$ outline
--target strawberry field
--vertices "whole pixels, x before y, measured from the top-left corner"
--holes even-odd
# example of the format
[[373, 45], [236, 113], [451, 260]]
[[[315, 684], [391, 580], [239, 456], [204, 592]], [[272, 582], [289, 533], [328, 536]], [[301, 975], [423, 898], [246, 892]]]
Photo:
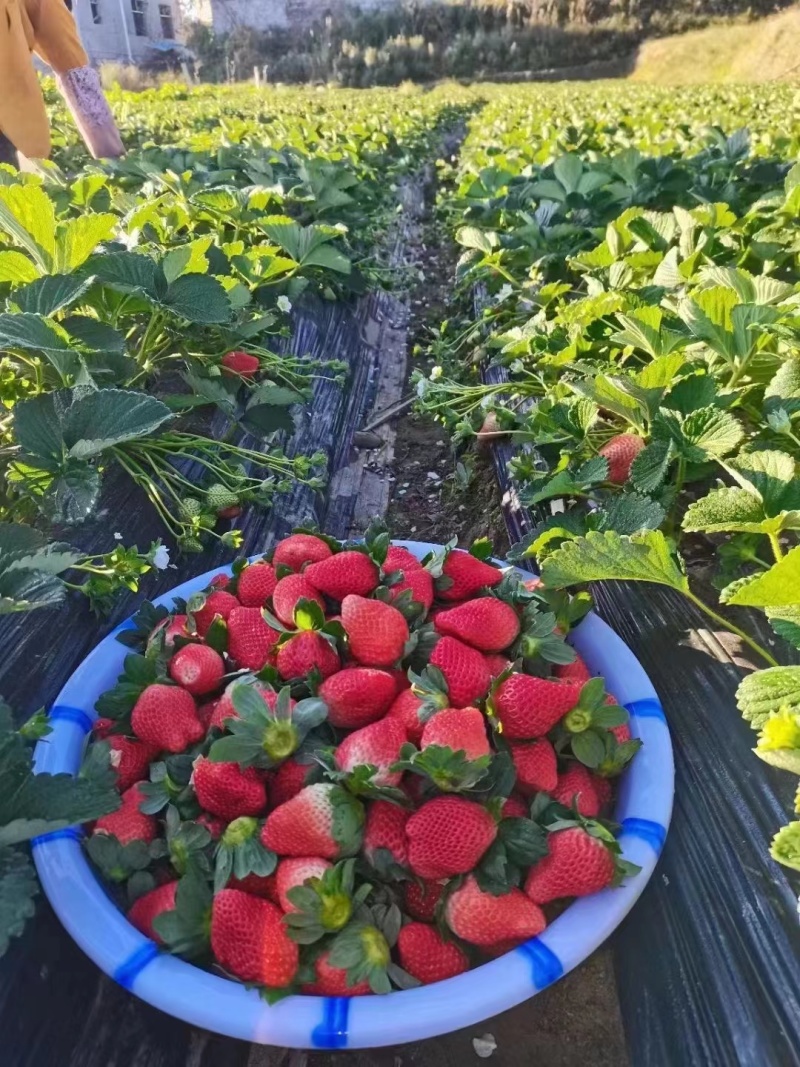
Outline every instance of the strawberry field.
[[[37, 881], [25, 841], [40, 859], [56, 840], [73, 849], [127, 931], [138, 930], [132, 977], [79, 944], [128, 990], [152, 959], [256, 988], [268, 1005], [440, 990], [521, 951], [533, 959], [534, 993], [558, 977], [541, 936], [569, 919], [572, 901], [595, 904], [642, 890], [664, 842], [665, 824], [615, 818], [647, 753], [635, 707], [672, 728], [677, 770], [675, 838], [686, 843], [684, 913], [707, 873], [732, 881], [718, 913], [762, 907], [772, 917], [738, 960], [743, 991], [774, 960], [776, 991], [794, 967], [788, 923], [800, 864], [800, 494], [796, 474], [800, 451], [800, 97], [787, 86], [681, 92], [590, 84], [355, 91], [169, 87], [111, 98], [128, 154], [116, 164], [89, 163], [65, 115], [54, 122], [54, 162], [35, 175], [0, 167], [0, 625], [12, 653], [3, 671], [0, 761], [0, 947], [17, 967], [30, 950]], [[488, 539], [411, 552], [391, 539], [382, 514], [406, 471], [391, 462], [398, 419], [439, 424], [453, 444], [444, 485], [422, 446], [417, 464], [455, 516], [480, 514], [475, 469], [493, 464], [511, 545], [501, 566]], [[581, 652], [580, 630], [593, 604], [635, 649], [663, 700], [623, 696]], [[347, 1048], [348, 1008], [326, 1009], [318, 1040], [287, 1036], [271, 1043]], [[100, 686], [85, 658], [111, 627], [119, 664]], [[83, 762], [62, 762], [64, 730], [91, 736]], [[627, 859], [626, 832], [649, 844], [647, 873]], [[722, 828], [713, 844], [692, 814], [704, 805]], [[430, 286], [443, 294], [433, 310], [407, 317]], [[744, 1008], [727, 988], [718, 995], [734, 1016]], [[726, 765], [706, 772], [730, 732]], [[45, 888], [54, 905], [54, 866], [43, 866]], [[187, 595], [153, 604], [181, 581]], [[721, 1037], [714, 1062], [735, 1062]], [[204, 1016], [172, 1013], [213, 1030]]]

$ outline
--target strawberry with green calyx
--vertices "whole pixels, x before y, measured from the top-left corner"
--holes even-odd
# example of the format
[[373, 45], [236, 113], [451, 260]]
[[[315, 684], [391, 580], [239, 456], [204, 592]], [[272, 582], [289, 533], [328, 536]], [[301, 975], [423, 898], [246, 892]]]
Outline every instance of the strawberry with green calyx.
[[529, 740], [546, 735], [577, 703], [581, 690], [580, 684], [541, 678], [519, 673], [502, 676], [495, 682], [487, 704], [487, 712], [495, 721], [498, 729], [508, 740]]
[[[326, 623], [321, 629], [316, 626], [305, 628], [299, 605], [295, 615], [299, 630], [294, 636], [285, 635], [277, 651], [276, 664], [280, 676], [287, 681], [304, 678], [316, 671], [323, 680], [336, 673], [342, 667], [337, 649], [337, 634], [334, 623]], [[318, 605], [314, 604], [314, 608], [319, 611]], [[301, 605], [311, 603], [305, 600]]]
[[557, 899], [586, 896], [606, 888], [620, 885], [625, 878], [635, 875], [641, 868], [622, 859], [622, 850], [612, 832], [600, 822], [576, 817], [567, 819], [559, 819], [548, 824], [548, 855], [531, 868], [525, 883], [525, 894], [535, 903], [544, 904]]
[[146, 656], [133, 653], [126, 656], [123, 662], [123, 672], [119, 675], [115, 686], [103, 693], [95, 703], [95, 708], [100, 718], [106, 718], [113, 721], [115, 732], [122, 732], [130, 722], [133, 709], [141, 696], [149, 687], [165, 678], [165, 659], [160, 642]]
[[488, 948], [500, 945], [517, 944], [537, 936], [545, 929], [546, 919], [540, 908], [521, 890], [514, 888], [503, 894], [495, 894], [482, 890], [476, 878], [471, 875], [449, 895], [444, 908], [444, 917], [449, 928], [457, 937], [471, 944]]
[[548, 853], [547, 836], [544, 830], [529, 818], [508, 817], [504, 816], [499, 823], [497, 837], [485, 854], [474, 873], [480, 889], [493, 895], [501, 895], [523, 884], [528, 869]]
[[604, 776], [610, 777], [619, 774], [642, 745], [638, 739], [629, 739], [619, 742], [612, 731], [628, 724], [629, 718], [627, 711], [606, 695], [604, 678], [592, 678], [581, 687], [579, 699], [572, 710], [564, 717], [562, 725], [571, 746], [572, 753], [581, 763]]
[[115, 837], [123, 846], [138, 841], [147, 844], [155, 840], [157, 833], [157, 825], [154, 818], [140, 810], [140, 805], [145, 798], [141, 790], [141, 783], [137, 783], [122, 794], [120, 809], [103, 816], [94, 823], [93, 837], [105, 834]]
[[246, 607], [264, 607], [272, 596], [276, 587], [277, 579], [275, 572], [271, 564], [265, 561], [258, 561], [244, 567], [238, 575], [236, 591], [240, 603]]
[[454, 751], [463, 751], [466, 759], [471, 761], [491, 756], [491, 750], [486, 731], [486, 720], [481, 711], [475, 707], [443, 709], [432, 716], [424, 726], [420, 746], [423, 751], [433, 745], [449, 748]]
[[340, 603], [349, 595], [367, 596], [375, 590], [379, 581], [379, 569], [375, 562], [364, 551], [344, 550], [318, 562], [312, 563], [303, 569], [303, 575], [317, 591]]
[[256, 818], [247, 816], [240, 816], [228, 824], [219, 841], [215, 852], [214, 869], [214, 893], [219, 892], [227, 886], [232, 877], [240, 883], [252, 875], [262, 879], [274, 873], [277, 863], [277, 856], [262, 845], [260, 835], [262, 826]]
[[[411, 620], [424, 616], [432, 607], [435, 596], [434, 580], [430, 572], [425, 569], [420, 567], [402, 572], [402, 577], [387, 586], [388, 599], [407, 619]], [[393, 579], [398, 575], [394, 574], [389, 577]]]
[[231, 658], [239, 667], [254, 671], [259, 671], [272, 662], [276, 644], [281, 634], [269, 625], [260, 608], [238, 606], [231, 611], [227, 619], [228, 635], [228, 652]]
[[409, 813], [406, 809], [388, 801], [379, 799], [368, 804], [363, 847], [363, 854], [367, 861], [382, 879], [396, 880], [406, 878], [408, 863], [406, 829]]
[[163, 851], [155, 842], [148, 842], [140, 838], [136, 838], [124, 843], [111, 833], [105, 832], [95, 832], [86, 840], [86, 850], [92, 862], [102, 874], [104, 878], [114, 883], [124, 883], [140, 872], [144, 872], [150, 867]]
[[592, 678], [581, 687], [579, 697], [573, 708], [564, 716], [563, 725], [568, 734], [577, 735], [591, 729], [610, 729], [627, 723], [629, 719], [628, 713], [615, 702], [608, 703], [604, 679], [600, 678]]
[[329, 960], [330, 952], [324, 952], [309, 962], [314, 971], [309, 976], [309, 980], [303, 982], [301, 989], [303, 993], [307, 995], [331, 997], [350, 997], [368, 995], [372, 992], [368, 981], [362, 981], [355, 985], [348, 984], [347, 971], [341, 968], [332, 967]]
[[277, 692], [268, 684], [263, 683], [259, 678], [252, 674], [245, 674], [234, 678], [226, 687], [222, 695], [217, 702], [208, 724], [208, 729], [227, 730], [228, 721], [239, 717], [233, 702], [233, 695], [236, 688], [247, 685], [254, 687], [270, 707], [274, 707], [278, 697]]
[[440, 639], [431, 653], [429, 665], [438, 668], [445, 680], [449, 701], [449, 706], [462, 708], [473, 705], [486, 696], [491, 684], [491, 676], [481, 653], [455, 638], [447, 636]]
[[411, 816], [406, 825], [409, 865], [414, 874], [424, 879], [436, 880], [467, 873], [476, 867], [497, 836], [497, 823], [491, 812], [478, 803], [458, 796], [443, 796], [427, 801]]
[[208, 812], [226, 820], [235, 819], [238, 815], [257, 816], [263, 813], [267, 806], [268, 794], [262, 773], [254, 765], [242, 766], [237, 762], [226, 762], [200, 756], [194, 762], [192, 784], [199, 806]]
[[153, 918], [152, 925], [156, 939], [172, 953], [193, 959], [204, 956], [208, 952], [212, 906], [212, 890], [205, 877], [193, 869], [180, 879], [176, 888], [173, 909], [164, 911]]
[[205, 730], [197, 715], [197, 709], [193, 697], [185, 690], [173, 685], [155, 683], [144, 689], [135, 704], [131, 716], [131, 724], [133, 731], [139, 739], [163, 751], [179, 753], [204, 738]]
[[451, 793], [466, 791], [475, 788], [486, 776], [491, 763], [491, 756], [487, 754], [474, 759], [469, 759], [464, 749], [456, 750], [446, 746], [430, 745], [420, 752], [409, 742], [401, 747], [400, 758], [393, 768], [398, 772], [407, 771], [429, 780], [442, 792]]
[[[291, 907], [286, 910], [284, 920], [289, 936], [299, 944], [310, 945], [329, 935], [337, 933], [346, 927], [352, 916], [364, 902], [372, 891], [371, 885], [365, 883], [355, 889], [355, 860], [346, 860], [318, 875], [309, 875], [300, 883], [288, 888], [284, 893]], [[306, 862], [298, 860], [282, 860], [278, 873], [279, 893], [281, 869], [285, 865]]]
[[273, 704], [263, 696], [255, 685], [236, 685], [232, 691], [231, 698], [238, 717], [226, 720], [230, 734], [214, 741], [209, 751], [209, 761], [221, 763], [233, 762], [243, 767], [252, 767], [268, 770], [276, 767], [295, 753], [308, 733], [324, 721], [327, 713], [326, 705], [315, 697], [293, 703], [289, 687], [282, 688]]
[[151, 761], [157, 757], [159, 750], [155, 746], [149, 745], [137, 739], [117, 735], [113, 735], [108, 738], [110, 766], [114, 769], [118, 791], [122, 793], [147, 777]]
[[395, 607], [380, 600], [349, 594], [342, 600], [342, 623], [347, 637], [350, 654], [361, 666], [376, 667], [391, 667], [403, 658], [410, 635], [408, 625], [402, 613]]
[[190, 785], [193, 766], [196, 755], [191, 753], [170, 756], [165, 760], [152, 763], [149, 768], [149, 781], [141, 783], [140, 790], [143, 799], [140, 805], [140, 810], [147, 814], [154, 815], [166, 808], [168, 804], [173, 804], [180, 809], [191, 807], [195, 795]]
[[484, 561], [491, 556], [491, 545], [486, 541], [474, 543], [469, 552], [452, 548], [446, 547], [443, 561], [439, 564], [441, 576], [436, 581], [437, 596], [442, 600], [449, 602], [467, 600], [475, 596], [481, 589], [490, 588], [499, 584], [503, 577], [502, 571]]
[[570, 809], [574, 807], [581, 816], [588, 818], [596, 818], [610, 799], [611, 789], [607, 780], [591, 773], [586, 767], [578, 763], [571, 766], [559, 776], [557, 786], [551, 793], [552, 799]]
[[499, 652], [511, 646], [520, 633], [520, 619], [513, 607], [492, 596], [486, 596], [473, 599], [437, 614], [435, 624], [436, 628], [440, 633], [454, 637], [483, 652]]
[[[318, 881], [329, 871], [333, 869], [333, 865], [330, 861], [316, 857], [284, 857], [278, 864], [275, 875], [275, 901], [286, 914], [298, 910], [289, 897], [290, 891], [304, 885], [314, 879]], [[349, 920], [349, 897], [348, 899], [348, 916]], [[345, 925], [347, 918], [340, 925]]]
[[301, 601], [310, 601], [316, 603], [324, 614], [325, 606], [323, 599], [303, 575], [291, 573], [278, 581], [272, 594], [272, 602], [274, 614], [283, 625], [293, 629], [295, 624], [294, 618], [295, 612]]
[[396, 697], [396, 684], [391, 674], [381, 669], [362, 667], [350, 667], [342, 670], [325, 680], [319, 688], [318, 695], [326, 704], [328, 711], [327, 717], [332, 726], [342, 729], [357, 729], [379, 720], [386, 714]]
[[556, 752], [549, 740], [544, 737], [530, 742], [509, 742], [509, 748], [517, 776], [517, 787], [523, 794], [532, 795], [541, 791], [549, 793], [556, 788], [558, 777]]
[[246, 380], [251, 380], [260, 368], [260, 360], [256, 355], [240, 350], [233, 350], [223, 356], [221, 362], [221, 373], [230, 377], [236, 377]]
[[548, 664], [563, 665], [572, 663], [575, 659], [575, 651], [566, 642], [558, 627], [555, 615], [550, 612], [543, 612], [534, 604], [529, 604], [524, 609], [522, 623], [522, 632], [513, 650], [514, 658], [520, 658], [531, 669]]
[[129, 910], [127, 916], [132, 925], [145, 935], [158, 943], [163, 943], [153, 924], [155, 919], [164, 912], [174, 911], [176, 904], [176, 891], [178, 887], [178, 880], [173, 880], [155, 888], [139, 897]]
[[272, 557], [273, 567], [284, 566], [295, 572], [299, 572], [308, 564], [315, 563], [328, 558], [333, 554], [330, 546], [320, 537], [307, 533], [297, 532], [280, 541], [276, 547]]
[[320, 783], [307, 786], [293, 798], [268, 814], [261, 837], [264, 846], [282, 856], [316, 856], [333, 860], [354, 855], [361, 849], [365, 816], [362, 803], [342, 786], [329, 783]]
[[389, 544], [382, 566], [383, 573], [387, 576], [400, 572], [406, 574], [414, 570], [421, 570], [425, 569], [422, 562], [408, 549], [400, 545]]
[[188, 627], [201, 637], [205, 636], [217, 616], [225, 621], [229, 619], [231, 612], [241, 606], [239, 600], [229, 592], [225, 590], [218, 589], [208, 593], [198, 593], [193, 595], [187, 603], [187, 611], [189, 618]]
[[167, 807], [165, 822], [166, 844], [166, 853], [172, 866], [178, 875], [182, 876], [193, 869], [204, 876], [209, 875], [211, 869], [208, 855], [206, 850], [211, 841], [211, 836], [206, 827], [194, 821], [182, 821], [178, 811], [174, 806]]
[[170, 660], [169, 673], [173, 680], [194, 696], [202, 696], [211, 692], [219, 687], [225, 673], [225, 664], [219, 653], [207, 645], [193, 643], [182, 646]]
[[[408, 741], [415, 745], [420, 743], [426, 719], [431, 708], [424, 697], [420, 695], [411, 687], [398, 694], [386, 712], [386, 717], [398, 720], [405, 730]], [[427, 684], [418, 676], [419, 685]], [[441, 694], [446, 702], [446, 694]]]
[[346, 737], [335, 750], [334, 757], [336, 769], [346, 775], [350, 775], [359, 767], [371, 767], [369, 779], [373, 786], [391, 788], [399, 786], [402, 776], [402, 771], [392, 769], [400, 758], [401, 750], [406, 740], [405, 731], [399, 722], [388, 717], [353, 732]]
[[570, 742], [573, 755], [585, 766], [604, 778], [618, 777], [642, 746], [642, 740], [631, 738], [620, 743], [616, 738], [614, 730], [592, 729], [571, 736]]
[[359, 916], [334, 938], [330, 949], [329, 961], [332, 966], [346, 971], [348, 984], [354, 987], [365, 980], [374, 994], [389, 994], [395, 986], [404, 989], [415, 987], [420, 983], [392, 961], [391, 951], [396, 943], [401, 928], [402, 918], [396, 904], [371, 911], [362, 906]]
[[397, 952], [400, 963], [404, 970], [423, 985], [431, 984], [451, 978], [468, 970], [470, 965], [469, 959], [464, 951], [452, 941], [446, 941], [434, 926], [414, 921], [402, 927], [399, 933], [397, 943]]
[[257, 983], [273, 990], [282, 989], [291, 985], [296, 977], [299, 965], [299, 951], [297, 945], [288, 937], [283, 924], [283, 914], [277, 906], [262, 898], [255, 897], [236, 889], [224, 889], [213, 897], [210, 938], [213, 953], [220, 966], [243, 981]]

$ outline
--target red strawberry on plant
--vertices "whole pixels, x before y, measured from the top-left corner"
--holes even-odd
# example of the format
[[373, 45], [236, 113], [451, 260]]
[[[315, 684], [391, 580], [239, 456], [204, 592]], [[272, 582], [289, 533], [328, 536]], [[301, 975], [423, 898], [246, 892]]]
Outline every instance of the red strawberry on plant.
[[440, 599], [448, 602], [466, 600], [472, 597], [481, 589], [497, 585], [502, 579], [502, 572], [497, 568], [475, 557], [468, 552], [456, 549], [448, 553], [442, 567], [442, 575], [450, 581], [441, 583], [437, 593]]
[[214, 896], [211, 926], [211, 945], [214, 956], [222, 967], [245, 982], [255, 982], [277, 990], [290, 985], [294, 979], [299, 965], [299, 953], [297, 945], [288, 937], [283, 922], [283, 915], [279, 908], [266, 900], [232, 889], [225, 889]]
[[275, 647], [280, 634], [269, 626], [262, 615], [261, 608], [237, 606], [228, 615], [228, 654], [240, 667], [256, 671], [263, 669], [272, 660]]
[[254, 767], [241, 768], [238, 763], [214, 762], [205, 757], [198, 757], [193, 766], [192, 783], [198, 802], [203, 809], [223, 819], [233, 820], [240, 816], [255, 816], [261, 814], [267, 806], [267, 791], [263, 778]]
[[556, 899], [586, 896], [620, 883], [625, 876], [639, 869], [620, 859], [620, 849], [610, 832], [599, 824], [586, 820], [580, 826], [567, 822], [551, 825], [548, 840], [549, 853], [530, 870], [525, 885], [525, 893], [536, 904], [545, 904]]
[[377, 566], [369, 556], [362, 552], [346, 550], [305, 567], [303, 575], [317, 591], [341, 602], [349, 595], [368, 596], [378, 586], [379, 574]]
[[294, 618], [295, 609], [301, 600], [315, 601], [324, 612], [325, 604], [322, 598], [302, 574], [292, 574], [286, 576], [278, 581], [272, 595], [273, 607], [275, 616], [287, 627], [294, 627], [295, 623]]
[[277, 578], [273, 567], [265, 561], [251, 564], [245, 567], [238, 576], [237, 589], [237, 595], [241, 604], [246, 607], [264, 607], [276, 588]]
[[276, 547], [273, 555], [272, 562], [274, 567], [281, 565], [287, 567], [296, 572], [300, 571], [306, 564], [315, 563], [328, 558], [333, 554], [329, 545], [322, 539], [313, 535], [301, 533], [296, 533], [280, 541]]
[[139, 931], [159, 944], [163, 943], [161, 938], [153, 927], [153, 921], [160, 914], [174, 910], [176, 893], [178, 886], [178, 880], [172, 880], [146, 893], [137, 899], [128, 912], [128, 919]]
[[279, 647], [276, 658], [276, 664], [279, 674], [286, 680], [306, 677], [315, 670], [325, 679], [337, 672], [341, 666], [339, 656], [334, 645], [320, 633], [315, 631], [301, 631]]
[[109, 755], [111, 767], [116, 771], [118, 791], [123, 793], [136, 783], [147, 778], [150, 764], [157, 756], [160, 750], [137, 739], [112, 734], [108, 739], [110, 751]]
[[328, 706], [328, 721], [334, 726], [341, 729], [357, 729], [380, 719], [384, 716], [395, 699], [396, 685], [392, 675], [382, 670], [363, 667], [352, 667], [340, 671], [325, 680], [319, 688], [318, 695]]
[[568, 770], [559, 776], [556, 788], [550, 792], [553, 800], [567, 807], [575, 806], [579, 814], [587, 818], [594, 818], [598, 816], [604, 805], [610, 798], [610, 786], [606, 780], [593, 774], [581, 764], [573, 764]]
[[556, 788], [558, 779], [556, 754], [552, 744], [545, 738], [530, 742], [510, 742], [509, 746], [517, 776], [517, 786], [522, 793], [529, 794], [540, 792], [551, 792]]
[[124, 846], [135, 841], [152, 842], [157, 837], [157, 823], [155, 818], [140, 811], [140, 805], [146, 798], [140, 791], [140, 785], [137, 783], [121, 795], [121, 808], [116, 811], [104, 816], [97, 820], [94, 826], [93, 834], [111, 834]]
[[329, 860], [356, 854], [361, 846], [363, 834], [364, 812], [362, 803], [341, 786], [328, 783], [308, 785], [290, 800], [268, 814], [262, 833], [262, 842], [266, 848], [282, 856], [318, 856]]
[[465, 953], [455, 943], [445, 941], [435, 927], [424, 923], [416, 922], [404, 926], [398, 935], [397, 948], [400, 964], [405, 970], [424, 985], [448, 979], [469, 970], [469, 961]]
[[482, 713], [474, 707], [455, 709], [446, 709], [433, 715], [424, 726], [420, 746], [422, 750], [434, 745], [449, 748], [454, 752], [463, 751], [467, 760], [474, 760], [492, 754], [486, 732], [486, 721]]
[[545, 735], [574, 707], [580, 697], [581, 683], [558, 681], [517, 673], [509, 676], [494, 689], [491, 698], [491, 708], [502, 728], [503, 736], [508, 739], [531, 739]]
[[157, 683], [149, 686], [142, 692], [132, 711], [131, 724], [133, 731], [139, 739], [163, 751], [178, 753], [201, 740], [206, 732], [198, 717], [194, 700], [187, 691], [176, 686]]
[[335, 751], [334, 760], [339, 771], [349, 774], [358, 767], [369, 765], [377, 769], [370, 779], [370, 785], [384, 787], [397, 787], [402, 779], [402, 771], [393, 772], [388, 769], [400, 759], [400, 750], [406, 742], [405, 730], [399, 722], [387, 718], [364, 727], [351, 733], [341, 742]]
[[277, 902], [285, 913], [300, 911], [297, 905], [293, 903], [287, 894], [292, 889], [302, 886], [310, 879], [320, 879], [327, 871], [332, 869], [332, 864], [327, 860], [314, 857], [288, 857], [279, 861], [275, 874], [275, 885], [277, 896]]
[[481, 653], [455, 638], [447, 636], [438, 641], [430, 657], [429, 664], [438, 668], [445, 680], [451, 707], [465, 707], [473, 705], [487, 695], [491, 682], [491, 676]]
[[403, 725], [408, 740], [416, 745], [420, 742], [425, 724], [424, 720], [420, 715], [421, 710], [427, 707], [425, 700], [409, 688], [400, 693], [394, 700], [387, 712], [387, 717], [396, 719]]
[[450, 895], [445, 906], [444, 914], [448, 927], [461, 939], [475, 945], [487, 947], [509, 943], [515, 944], [537, 936], [545, 929], [546, 920], [540, 908], [522, 891], [515, 888], [501, 895], [494, 895], [481, 889], [474, 876], [470, 875], [463, 884]]
[[232, 611], [240, 606], [239, 600], [229, 592], [220, 589], [212, 592], [206, 596], [202, 606], [192, 613], [197, 634], [204, 638], [217, 615], [227, 621]]
[[280, 765], [273, 777], [270, 784], [270, 793], [274, 807], [278, 807], [294, 797], [308, 784], [311, 777], [318, 770], [318, 765], [314, 763], [304, 764], [299, 762], [294, 758], [290, 758]]
[[446, 885], [444, 882], [416, 880], [404, 883], [404, 906], [408, 915], [423, 922], [431, 922], [435, 920], [438, 905], [443, 896]]
[[402, 658], [409, 635], [408, 623], [397, 608], [378, 600], [369, 600], [362, 596], [347, 595], [342, 602], [342, 623], [347, 634], [350, 653], [360, 665], [374, 667], [390, 667]]
[[315, 981], [302, 986], [302, 992], [308, 995], [340, 997], [350, 997], [366, 995], [372, 992], [368, 980], [363, 980], [352, 986], [348, 981], [347, 969], [334, 967], [330, 963], [330, 953], [326, 952], [317, 958], [314, 965], [315, 969]]
[[184, 646], [175, 653], [169, 664], [170, 677], [194, 696], [202, 696], [218, 688], [225, 673], [225, 664], [220, 654], [208, 646], [194, 643]]
[[250, 381], [260, 369], [260, 361], [257, 356], [248, 353], [240, 350], [235, 350], [224, 355], [221, 361], [222, 373], [229, 376], [236, 376]]
[[474, 648], [486, 653], [502, 651], [515, 641], [520, 631], [520, 620], [515, 610], [509, 604], [489, 596], [477, 598], [437, 614], [435, 625], [439, 632], [459, 639]]
[[474, 869], [497, 836], [497, 825], [491, 814], [479, 804], [457, 796], [445, 796], [430, 800], [411, 816], [406, 825], [409, 865], [413, 873], [424, 879], [441, 879], [468, 872]]
[[645, 442], [642, 438], [632, 434], [621, 434], [610, 439], [604, 446], [599, 449], [599, 455], [607, 459], [609, 468], [607, 480], [611, 483], [621, 485], [629, 480], [632, 463], [645, 446]]
[[396, 804], [383, 800], [375, 800], [368, 804], [364, 837], [363, 852], [369, 863], [380, 873], [387, 872], [392, 865], [402, 868], [407, 867], [408, 860], [405, 828], [409, 817], [408, 811]]

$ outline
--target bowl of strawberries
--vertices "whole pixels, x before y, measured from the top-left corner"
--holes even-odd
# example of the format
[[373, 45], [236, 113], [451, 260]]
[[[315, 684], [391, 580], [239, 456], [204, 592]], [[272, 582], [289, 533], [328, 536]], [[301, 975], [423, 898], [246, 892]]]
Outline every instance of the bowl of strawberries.
[[470, 549], [398, 541], [376, 525], [362, 542], [341, 544], [322, 535], [299, 530], [266, 554], [196, 578], [142, 609], [101, 642], [68, 681], [50, 712], [51, 734], [36, 748], [37, 771], [102, 775], [116, 783], [121, 806], [92, 825], [56, 831], [34, 840], [34, 856], [45, 892], [68, 932], [105, 973], [144, 1000], [185, 1021], [225, 1035], [283, 1047], [340, 1049], [390, 1045], [446, 1033], [509, 1009], [557, 980], [599, 946], [633, 906], [655, 866], [669, 824], [673, 793], [672, 749], [661, 704], [641, 666], [619, 637], [591, 611], [586, 595], [573, 598], [491, 558], [483, 543]]

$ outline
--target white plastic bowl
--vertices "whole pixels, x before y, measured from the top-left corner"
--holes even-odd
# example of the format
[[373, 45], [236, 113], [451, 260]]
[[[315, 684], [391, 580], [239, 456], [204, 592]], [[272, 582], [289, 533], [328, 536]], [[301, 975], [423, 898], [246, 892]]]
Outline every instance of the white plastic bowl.
[[[569, 639], [594, 673], [605, 676], [609, 688], [630, 713], [631, 733], [645, 743], [621, 781], [615, 815], [625, 858], [641, 866], [641, 872], [621, 886], [574, 902], [538, 937], [506, 955], [445, 982], [388, 995], [354, 998], [292, 996], [270, 1007], [253, 991], [160, 951], [155, 944], [135, 929], [112, 901], [85, 858], [79, 829], [66, 829], [33, 840], [34, 858], [45, 892], [65, 928], [88, 956], [110, 977], [148, 1003], [191, 1024], [246, 1041], [285, 1047], [317, 1049], [350, 1049], [391, 1045], [424, 1039], [476, 1023], [512, 1007], [536, 994], [582, 962], [609, 936], [633, 906], [654, 870], [670, 822], [674, 785], [673, 751], [662, 706], [645, 672], [622, 640], [594, 614], [588, 615]], [[128, 650], [114, 638], [131, 624], [128, 620], [101, 642], [69, 679], [51, 710], [52, 733], [37, 745], [34, 762], [37, 772], [76, 772], [81, 762], [99, 695], [114, 685]], [[178, 587], [155, 602], [171, 607], [174, 596], [185, 598], [208, 584], [218, 567]], [[438, 545], [399, 541], [420, 558]]]

